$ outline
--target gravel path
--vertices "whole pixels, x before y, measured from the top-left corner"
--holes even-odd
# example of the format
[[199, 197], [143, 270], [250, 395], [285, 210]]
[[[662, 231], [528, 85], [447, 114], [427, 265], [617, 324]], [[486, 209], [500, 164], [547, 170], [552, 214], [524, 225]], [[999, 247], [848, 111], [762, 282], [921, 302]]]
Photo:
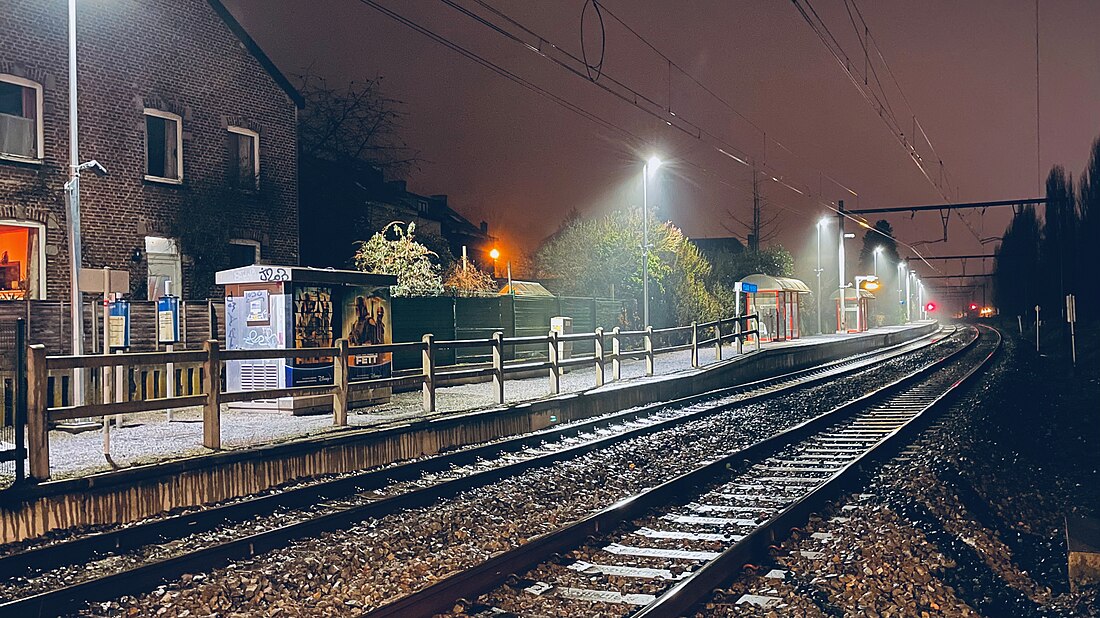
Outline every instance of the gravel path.
[[[155, 412], [127, 415], [121, 430], [111, 426], [111, 458], [117, 466], [138, 465], [213, 452], [202, 447], [202, 416], [199, 407], [174, 411], [174, 422], [167, 422], [165, 412]], [[332, 415], [297, 416], [281, 413], [236, 410], [224, 405], [222, 412], [222, 430], [223, 446], [228, 449], [245, 448], [323, 434], [349, 430], [332, 426]], [[55, 430], [50, 433], [50, 475], [55, 479], [86, 475], [113, 469], [104, 456], [102, 431], [97, 430], [74, 434]], [[395, 393], [390, 403], [352, 411], [349, 417], [350, 428], [360, 428], [423, 417], [420, 392]], [[465, 411], [494, 405], [489, 382], [445, 387], [437, 389], [437, 408], [441, 413]], [[622, 388], [624, 383], [633, 383], [692, 369], [690, 365], [690, 351], [682, 350], [656, 356], [654, 378], [644, 377], [644, 361], [623, 362], [622, 377], [624, 382], [610, 384], [604, 388]], [[515, 403], [548, 397], [548, 378], [540, 377], [506, 381], [506, 402]], [[574, 393], [594, 388], [594, 369], [589, 367], [575, 368], [561, 376], [561, 393]], [[837, 338], [837, 335], [825, 335], [788, 342], [768, 343], [766, 347], [814, 345]], [[714, 363], [715, 354], [712, 346], [700, 350], [700, 361], [705, 364]], [[726, 345], [722, 357], [729, 359], [735, 355], [733, 346]], [[872, 330], [869, 334], [898, 331], [902, 326]]]
[[927, 359], [926, 351], [850, 377], [763, 403], [748, 405], [545, 468], [530, 471], [428, 508], [364, 522], [345, 531], [323, 535], [202, 576], [186, 577], [138, 599], [124, 599], [86, 612], [93, 615], [144, 614], [153, 611], [166, 616], [209, 615], [352, 615], [425, 585], [455, 569], [467, 567], [501, 551], [667, 479], [712, 458], [787, 427], [865, 392], [867, 382], [880, 383]]

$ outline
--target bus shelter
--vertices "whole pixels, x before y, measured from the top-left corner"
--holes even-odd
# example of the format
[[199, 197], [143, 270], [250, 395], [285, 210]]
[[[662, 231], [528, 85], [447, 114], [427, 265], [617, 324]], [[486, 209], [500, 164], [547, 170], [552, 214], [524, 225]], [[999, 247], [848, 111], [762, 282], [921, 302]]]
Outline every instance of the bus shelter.
[[[854, 333], [867, 331], [869, 327], [870, 301], [875, 298], [873, 294], [866, 290], [850, 287], [845, 287], [844, 292], [845, 308], [847, 332]], [[838, 332], [841, 332], [838, 324], [842, 323], [840, 319], [840, 290], [836, 290], [831, 296], [834, 301], [838, 327]]]
[[796, 339], [800, 337], [800, 324], [801, 312], [800, 299], [803, 294], [807, 294], [811, 292], [804, 282], [794, 278], [778, 277], [762, 274], [754, 274], [741, 279], [742, 283], [755, 284], [757, 289], [756, 293], [748, 295], [747, 314], [755, 313], [759, 315], [760, 335], [762, 341], [776, 341]]

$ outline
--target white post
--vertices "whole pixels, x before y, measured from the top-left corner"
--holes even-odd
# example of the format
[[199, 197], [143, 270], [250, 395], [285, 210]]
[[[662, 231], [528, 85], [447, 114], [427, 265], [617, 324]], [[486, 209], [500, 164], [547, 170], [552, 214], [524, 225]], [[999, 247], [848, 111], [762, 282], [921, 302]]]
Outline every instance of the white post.
[[[166, 364], [166, 397], [171, 398], [176, 396], [175, 381], [175, 372], [174, 363], [170, 362]], [[174, 422], [174, 410], [170, 406], [167, 411], [167, 418], [168, 422]], [[166, 296], [171, 294], [170, 288], [171, 282], [168, 280], [165, 281], [165, 294]], [[174, 344], [169, 342], [166, 346], [166, 351], [170, 353], [174, 351]], [[159, 324], [159, 314], [158, 316], [158, 326]]]
[[[110, 345], [109, 330], [110, 318], [109, 314], [110, 282], [110, 269], [105, 267], [103, 271], [103, 298], [102, 302], [103, 310], [103, 337], [102, 354], [110, 355]], [[104, 404], [112, 403], [112, 392], [114, 385], [110, 384], [113, 380], [113, 368], [105, 366], [101, 373], [101, 396]], [[110, 458], [110, 416], [104, 415], [102, 419], [102, 439], [103, 453], [106, 457]]]
[[559, 355], [558, 335], [557, 331], [550, 330], [548, 334], [548, 358], [550, 367], [549, 370], [549, 382], [550, 394], [557, 395], [560, 391], [560, 378]]
[[649, 250], [648, 227], [648, 186], [649, 166], [648, 161], [643, 167], [643, 207], [642, 211], [643, 243], [643, 250], [642, 254], [643, 264], [643, 328], [649, 326], [649, 303], [648, 258]]
[[1069, 322], [1071, 335], [1071, 355], [1073, 366], [1076, 366], [1075, 324], [1076, 320], [1075, 301], [1075, 295], [1069, 294], [1066, 298], [1067, 309], [1066, 312], [1067, 321]]

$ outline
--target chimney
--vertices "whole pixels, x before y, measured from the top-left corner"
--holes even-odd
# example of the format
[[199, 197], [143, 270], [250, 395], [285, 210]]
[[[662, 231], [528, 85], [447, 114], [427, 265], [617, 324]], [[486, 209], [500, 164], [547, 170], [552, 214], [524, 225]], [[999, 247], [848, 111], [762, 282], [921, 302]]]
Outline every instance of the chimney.
[[485, 221], [481, 221], [480, 224], [480, 229], [482, 233], [487, 235], [488, 233], [488, 223]]

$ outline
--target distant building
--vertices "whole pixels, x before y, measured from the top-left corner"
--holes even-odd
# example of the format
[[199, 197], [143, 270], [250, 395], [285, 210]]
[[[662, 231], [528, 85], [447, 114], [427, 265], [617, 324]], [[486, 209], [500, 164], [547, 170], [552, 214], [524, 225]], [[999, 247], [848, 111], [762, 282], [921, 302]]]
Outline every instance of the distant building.
[[424, 196], [408, 191], [405, 181], [386, 181], [381, 171], [364, 163], [354, 162], [339, 162], [302, 157], [300, 171], [300, 194], [301, 214], [299, 223], [302, 263], [308, 266], [342, 268], [348, 267], [359, 241], [364, 241], [393, 221], [416, 224], [415, 238], [438, 253], [444, 248], [457, 258], [465, 245], [471, 260], [484, 269], [491, 268], [492, 260], [487, 256], [495, 240], [489, 233], [487, 224], [475, 225], [448, 206], [447, 195]]
[[688, 240], [706, 257], [711, 260], [717, 255], [723, 252], [727, 252], [733, 254], [738, 254], [744, 251], [745, 247], [743, 243], [736, 237], [716, 237], [712, 238], [692, 238]]
[[[218, 0], [79, 1], [77, 5], [80, 159], [100, 161], [110, 173], [103, 179], [87, 174], [81, 185], [83, 266], [130, 270], [133, 291], [139, 298], [173, 280], [177, 294], [208, 293], [216, 268], [249, 264], [259, 260], [288, 264], [298, 263], [297, 145], [296, 114], [301, 97]], [[66, 235], [67, 200], [63, 187], [69, 177], [68, 28], [67, 3], [61, 0], [4, 0], [0, 18], [0, 298], [66, 299], [69, 288], [69, 245]], [[223, 220], [206, 244], [196, 241], [191, 256], [180, 236], [204, 222], [195, 214], [202, 200], [218, 200], [204, 209]]]

